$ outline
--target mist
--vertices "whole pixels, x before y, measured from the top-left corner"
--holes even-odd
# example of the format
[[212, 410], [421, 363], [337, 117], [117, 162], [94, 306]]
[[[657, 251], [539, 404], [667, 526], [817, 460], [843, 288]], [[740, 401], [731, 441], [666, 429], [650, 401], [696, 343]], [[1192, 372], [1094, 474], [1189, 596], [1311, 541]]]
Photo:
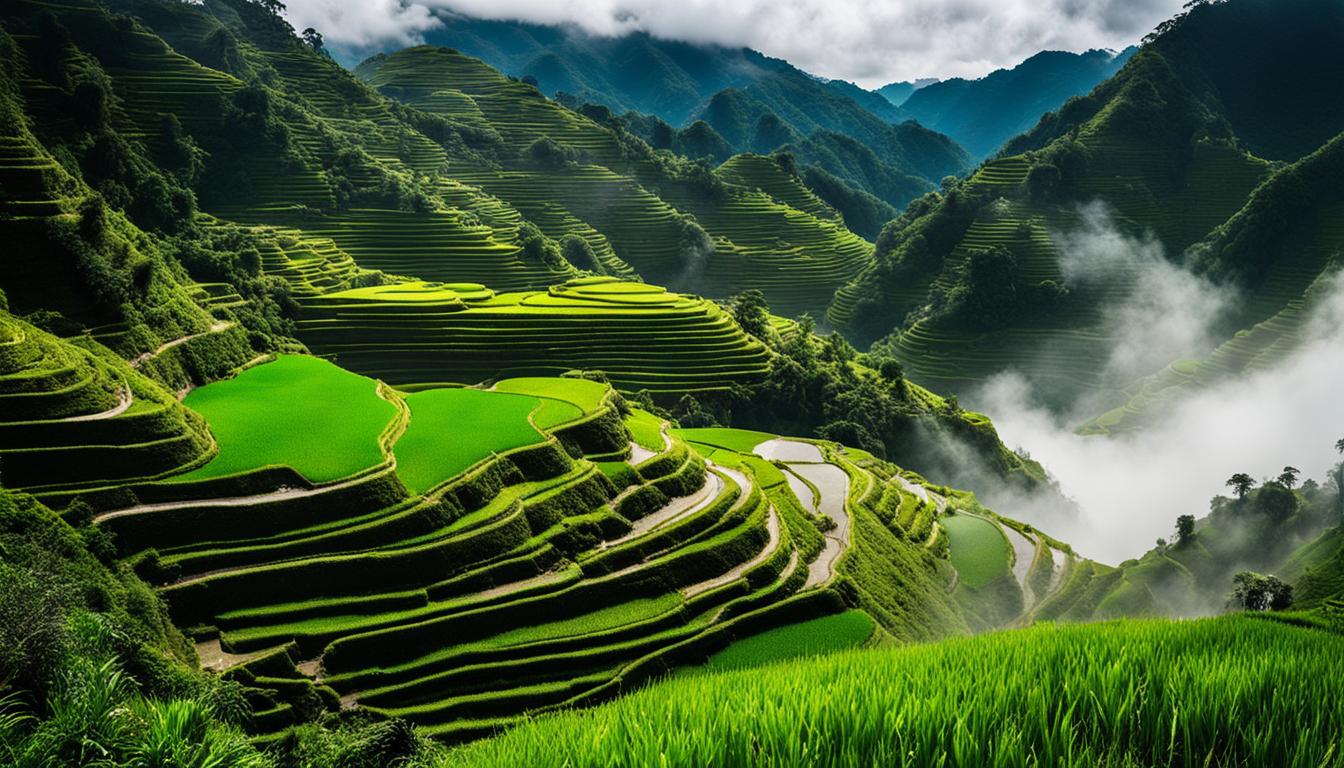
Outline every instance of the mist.
[[[1079, 223], [1075, 228], [1050, 232], [1067, 286], [1088, 287], [1109, 284], [1130, 285], [1129, 291], [1101, 307], [1103, 330], [1111, 340], [1102, 379], [1122, 385], [1160, 370], [1177, 358], [1207, 354], [1219, 340], [1214, 330], [1224, 325], [1237, 297], [1236, 290], [1218, 286], [1170, 261], [1161, 242], [1150, 232], [1134, 237], [1117, 228], [1111, 208], [1100, 201], [1078, 207]], [[1078, 404], [1090, 409], [1092, 404]]]
[[1006, 445], [1020, 446], [1044, 464], [1058, 482], [1062, 492], [1076, 501], [1082, 513], [1075, 519], [1057, 516], [1042, 519], [1028, 498], [1001, 512], [1039, 525], [1075, 546], [1083, 555], [1114, 564], [1150, 549], [1158, 536], [1170, 538], [1176, 516], [1183, 514], [1205, 515], [1212, 497], [1229, 492], [1223, 482], [1235, 472], [1247, 472], [1258, 479], [1276, 476], [1286, 464], [1301, 468], [1304, 477], [1321, 479], [1338, 458], [1332, 447], [1344, 434], [1344, 277], [1334, 276], [1327, 298], [1312, 312], [1305, 343], [1274, 367], [1227, 380], [1174, 401], [1154, 424], [1139, 432], [1112, 437], [1080, 436], [1073, 431], [1074, 424], [1033, 400], [1029, 384], [1017, 373], [1005, 373], [991, 380], [980, 395], [987, 412], [992, 415]]
[[[972, 399], [993, 418], [1004, 444], [1021, 449], [1046, 467], [1065, 495], [1077, 502], [1078, 515], [1060, 514], [1041, 500], [1008, 494], [986, 500], [1003, 513], [1037, 525], [1071, 544], [1085, 556], [1114, 564], [1143, 553], [1160, 537], [1170, 538], [1178, 514], [1206, 515], [1212, 496], [1231, 493], [1223, 483], [1235, 472], [1246, 472], [1259, 480], [1276, 476], [1286, 464], [1300, 468], [1304, 476], [1321, 480], [1338, 459], [1333, 446], [1344, 434], [1344, 273], [1335, 274], [1311, 310], [1299, 346], [1272, 366], [1222, 380], [1175, 397], [1143, 430], [1109, 437], [1083, 436], [1073, 431], [1080, 422], [1099, 414], [1094, 398], [1084, 396], [1067, 408], [1041, 402], [1027, 378], [1010, 370], [991, 379]], [[1213, 285], [1167, 260], [1155, 240], [1118, 233], [1104, 208], [1087, 206], [1079, 229], [1055, 237], [1067, 278], [1077, 283], [1130, 273], [1136, 290], [1101, 310], [1113, 338], [1107, 357], [1108, 374], [1127, 380], [1159, 368], [1174, 359], [1206, 353], [1214, 339], [1212, 333], [1238, 299], [1236, 293]]]

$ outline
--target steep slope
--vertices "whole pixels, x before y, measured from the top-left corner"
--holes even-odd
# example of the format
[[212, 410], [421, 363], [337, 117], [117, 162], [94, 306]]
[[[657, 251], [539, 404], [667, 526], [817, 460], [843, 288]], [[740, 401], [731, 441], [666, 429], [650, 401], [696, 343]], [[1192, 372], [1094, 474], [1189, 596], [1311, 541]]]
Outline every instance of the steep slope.
[[749, 50], [655, 38], [642, 32], [613, 36], [594, 35], [576, 27], [477, 19], [449, 12], [437, 12], [439, 26], [424, 33], [426, 42], [476, 56], [510, 75], [535, 81], [542, 93], [569, 101], [604, 105], [617, 115], [629, 111], [658, 117], [677, 131], [705, 121], [737, 151], [769, 152], [789, 142], [823, 130], [856, 140], [873, 152], [884, 173], [921, 179], [918, 185], [893, 193], [833, 163], [821, 152], [799, 155], [803, 164], [816, 164], [899, 207], [947, 175], [965, 172], [971, 158], [948, 137], [899, 125], [910, 118], [881, 96], [841, 81], [823, 82], [781, 60]]
[[1164, 369], [1125, 386], [1123, 402], [1085, 426], [1092, 431], [1118, 432], [1140, 428], [1163, 416], [1163, 407], [1177, 398], [1237, 374], [1266, 369], [1298, 350], [1311, 336], [1310, 320], [1323, 310], [1339, 284], [1338, 273], [1344, 255], [1344, 141], [1342, 134], [1309, 156], [1275, 173], [1256, 189], [1242, 210], [1189, 250], [1188, 261], [1196, 273], [1241, 290], [1236, 313], [1224, 324], [1225, 340], [1202, 358], [1177, 360]]
[[[1072, 100], [953, 190], [914, 205], [879, 238], [878, 267], [839, 294], [829, 317], [866, 341], [901, 326], [884, 346], [910, 364], [913, 375], [942, 387], [970, 391], [982, 378], [1009, 367], [1024, 371], [1056, 402], [1068, 403], [1081, 392], [1107, 390], [1117, 407], [1129, 398], [1120, 390], [1134, 377], [1159, 370], [1166, 360], [1145, 371], [1107, 370], [1111, 333], [1103, 314], [1133, 293], [1137, 272], [1124, 270], [1088, 282], [1065, 277], [1059, 245], [1097, 216], [1079, 206], [1100, 201], [1110, 211], [1107, 226], [1140, 242], [1148, 231], [1173, 261], [1242, 208], [1257, 185], [1275, 170], [1263, 157], [1295, 157], [1344, 128], [1335, 93], [1337, 73], [1276, 95], [1265, 79], [1226, 79], [1223, 69], [1240, 67], [1231, 59], [1287, 57], [1299, 66], [1334, 74], [1339, 65], [1324, 40], [1344, 38], [1344, 14], [1333, 4], [1310, 0], [1274, 4], [1256, 0], [1198, 5], [1135, 54], [1122, 71], [1086, 97]], [[1303, 276], [1319, 274], [1330, 251], [1300, 244], [1315, 254], [1301, 264]], [[1282, 293], [1262, 316], [1240, 318], [1253, 324], [1283, 308], [1288, 298]], [[1309, 116], [1298, 103], [1315, 98], [1324, 107]], [[1253, 274], [1245, 287], [1256, 291], [1268, 276]], [[1242, 105], [1264, 98], [1252, 121]], [[1256, 42], [1244, 51], [1235, 45], [1249, 34]], [[1300, 35], [1308, 34], [1318, 44], [1303, 46]], [[1296, 137], [1285, 141], [1267, 141], [1269, 135]]]
[[939, 78], [922, 78], [914, 81], [903, 81], [891, 83], [878, 88], [876, 92], [897, 107], [901, 106], [916, 92], [921, 89], [940, 82]]
[[[837, 222], [823, 220], [773, 200], [755, 190], [727, 184], [701, 167], [656, 155], [645, 145], [544, 99], [533, 87], [509, 80], [480, 61], [445, 49], [421, 47], [371, 59], [360, 66], [358, 74], [383, 92], [429, 112], [451, 118], [471, 116], [499, 133], [520, 156], [502, 167], [453, 160], [449, 174], [501, 198], [535, 221], [554, 214], [576, 217], [602, 233], [619, 255], [645, 278], [678, 288], [722, 297], [747, 288], [760, 288], [778, 311], [791, 315], [825, 306], [831, 293], [868, 262], [870, 247]], [[699, 226], [710, 238], [696, 242]]]
[[999, 70], [976, 80], [956, 78], [942, 81], [910, 93], [902, 105], [902, 113], [932, 129], [948, 135], [967, 149], [973, 157], [984, 158], [994, 153], [1009, 139], [1034, 127], [1041, 116], [1054, 111], [1072, 97], [1084, 95], [1117, 72], [1138, 49], [1130, 48], [1120, 52], [1093, 50], [1080, 54], [1058, 51], [1047, 51], [1034, 55], [1011, 69]]

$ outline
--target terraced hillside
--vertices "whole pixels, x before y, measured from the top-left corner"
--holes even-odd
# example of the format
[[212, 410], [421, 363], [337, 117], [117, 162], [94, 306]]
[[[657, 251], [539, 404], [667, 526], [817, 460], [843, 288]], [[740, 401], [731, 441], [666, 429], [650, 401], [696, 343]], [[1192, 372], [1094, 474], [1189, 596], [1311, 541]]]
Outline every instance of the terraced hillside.
[[306, 299], [297, 328], [298, 335], [316, 354], [329, 355], [345, 367], [398, 384], [445, 381], [472, 383], [502, 376], [555, 375], [579, 368], [602, 371], [622, 390], [664, 392], [711, 390], [759, 380], [767, 371], [768, 353], [760, 343], [745, 334], [720, 307], [701, 299], [675, 294], [658, 287], [603, 278], [586, 278], [555, 286], [546, 291], [497, 294], [481, 285], [412, 283], [350, 289]]
[[[1242, 373], [1268, 369], [1302, 347], [1310, 338], [1312, 324], [1336, 288], [1344, 249], [1344, 190], [1338, 182], [1344, 165], [1344, 135], [1295, 164], [1281, 170], [1260, 186], [1241, 210], [1190, 251], [1199, 271], [1245, 287], [1236, 321], [1245, 326], [1202, 358], [1175, 361], [1167, 368], [1126, 387], [1120, 405], [1094, 419], [1086, 428], [1098, 432], [1120, 432], [1139, 428], [1162, 416], [1163, 407], [1184, 394]], [[1330, 322], [1329, 316], [1315, 322]]]
[[[1113, 270], [1101, 280], [1069, 273], [1060, 266], [1079, 254], [1058, 251], [1080, 227], [1080, 206], [1103, 204], [1117, 233], [1140, 240], [1151, 236], [1174, 262], [1238, 214], [1260, 184], [1280, 169], [1264, 158], [1295, 159], [1317, 148], [1301, 140], [1293, 153], [1263, 141], [1266, 120], [1283, 126], [1283, 135], [1329, 138], [1344, 127], [1334, 107], [1293, 122], [1304, 93], [1280, 94], [1263, 74], [1230, 79], [1229, 45], [1211, 45], [1210, 40], [1234, 38], [1257, 51], [1292, 50], [1319, 59], [1325, 48], [1301, 49], [1298, 33], [1326, 34], [1317, 23], [1337, 33], [1344, 22], [1335, 8], [1305, 0], [1287, 6], [1250, 0], [1195, 5], [1089, 96], [1072, 100], [975, 172], [952, 192], [915, 205], [884, 232], [876, 266], [837, 294], [829, 319], [863, 340], [885, 337], [881, 347], [900, 358], [916, 378], [940, 389], [971, 392], [986, 378], [1007, 368], [1022, 371], [1055, 403], [1070, 403], [1082, 393], [1104, 394], [1119, 408], [1136, 396], [1130, 377], [1160, 370], [1106, 374], [1112, 342], [1103, 319], [1106, 311], [1127, 301], [1135, 289], [1133, 269]], [[1244, 273], [1241, 287], [1254, 294], [1252, 310], [1237, 319], [1243, 329], [1268, 320], [1301, 299], [1313, 279], [1326, 266], [1331, 245], [1299, 237], [1278, 278], [1258, 268]], [[1262, 103], [1252, 113], [1245, 110], [1253, 92]], [[1263, 105], [1276, 99], [1284, 101], [1282, 112]], [[1237, 270], [1226, 269], [1212, 277], [1225, 278]]]
[[201, 417], [183, 408], [171, 393], [101, 346], [66, 342], [5, 312], [0, 312], [0, 453], [6, 486], [65, 500], [80, 492], [175, 473], [209, 460], [216, 449]]
[[[745, 288], [760, 288], [778, 312], [788, 315], [823, 309], [831, 294], [866, 263], [872, 248], [849, 230], [795, 179], [756, 179], [732, 169], [720, 175], [732, 184], [692, 183], [682, 179], [642, 143], [545, 99], [534, 87], [507, 78], [480, 61], [450, 50], [424, 46], [366, 60], [356, 73], [385, 94], [435, 114], [497, 131], [509, 146], [528, 151], [502, 168], [451, 161], [449, 174], [505, 200], [531, 219], [561, 212], [603, 234], [619, 257], [648, 279], [721, 297]], [[713, 237], [713, 253], [695, 253], [682, 241], [688, 213]], [[753, 191], [756, 183], [796, 188], [781, 198]], [[561, 155], [549, 157], [538, 156], [543, 138], [559, 145]], [[793, 286], [811, 286], [801, 293]]]
[[[664, 420], [628, 407], [608, 384], [577, 378], [513, 377], [479, 389], [436, 385], [400, 390], [309, 356], [281, 356], [190, 392], [184, 406], [125, 364], [58, 340], [8, 316], [4, 319], [5, 399], [26, 403], [23, 421], [0, 424], [6, 474], [55, 504], [79, 495], [125, 561], [156, 585], [175, 622], [194, 637], [202, 663], [243, 684], [252, 711], [248, 728], [261, 739], [324, 711], [356, 707], [376, 715], [404, 718], [447, 740], [482, 736], [531, 712], [607, 699], [673, 666], [697, 662], [751, 634], [857, 606], [875, 622], [877, 637], [932, 638], [969, 625], [973, 604], [955, 584], [983, 565], [946, 534], [939, 518], [956, 508], [994, 528], [1006, 524], [961, 493], [938, 487], [858, 450], [731, 429], [671, 430]], [[635, 284], [589, 282], [553, 299], [598, 304], [619, 288], [659, 301]], [[1050, 571], [1054, 541], [1034, 536], [1033, 569]], [[127, 440], [157, 437], [133, 425], [165, 431], [173, 424], [184, 435], [135, 445]], [[50, 473], [73, 462], [103, 470], [94, 477]], [[195, 447], [159, 467], [158, 445]], [[1009, 611], [996, 619], [1009, 624], [1022, 612]], [[100, 445], [99, 429], [119, 444]]]

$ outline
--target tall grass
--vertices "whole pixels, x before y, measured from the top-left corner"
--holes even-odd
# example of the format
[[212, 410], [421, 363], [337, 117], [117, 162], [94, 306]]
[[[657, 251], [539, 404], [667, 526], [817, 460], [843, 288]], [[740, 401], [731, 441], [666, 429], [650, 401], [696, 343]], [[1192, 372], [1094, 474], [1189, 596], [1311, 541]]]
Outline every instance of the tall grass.
[[545, 717], [496, 738], [451, 752], [442, 766], [546, 765], [587, 766], [1000, 766], [1004, 768], [1126, 766], [1344, 766], [1338, 747], [1344, 727], [1344, 637], [1236, 617], [1191, 622], [1128, 621], [1084, 626], [1048, 626], [927, 645], [847, 653], [755, 669], [675, 679], [592, 711]]

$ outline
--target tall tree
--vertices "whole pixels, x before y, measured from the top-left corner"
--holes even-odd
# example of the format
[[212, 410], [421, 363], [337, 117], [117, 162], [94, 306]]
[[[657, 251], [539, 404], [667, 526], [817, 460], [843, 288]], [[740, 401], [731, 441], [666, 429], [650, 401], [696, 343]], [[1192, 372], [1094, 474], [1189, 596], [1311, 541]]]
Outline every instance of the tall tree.
[[1243, 473], [1236, 473], [1227, 480], [1225, 484], [1233, 489], [1236, 494], [1238, 499], [1244, 500], [1251, 489], [1255, 486], [1256, 482], [1249, 474]]
[[1192, 541], [1195, 535], [1195, 516], [1188, 514], [1179, 516], [1176, 520], [1176, 525], [1175, 538], [1178, 545], [1184, 545]]
[[1285, 466], [1282, 472], [1277, 478], [1278, 482], [1291, 490], [1297, 484], [1297, 480], [1300, 474], [1300, 470], [1291, 466]]

